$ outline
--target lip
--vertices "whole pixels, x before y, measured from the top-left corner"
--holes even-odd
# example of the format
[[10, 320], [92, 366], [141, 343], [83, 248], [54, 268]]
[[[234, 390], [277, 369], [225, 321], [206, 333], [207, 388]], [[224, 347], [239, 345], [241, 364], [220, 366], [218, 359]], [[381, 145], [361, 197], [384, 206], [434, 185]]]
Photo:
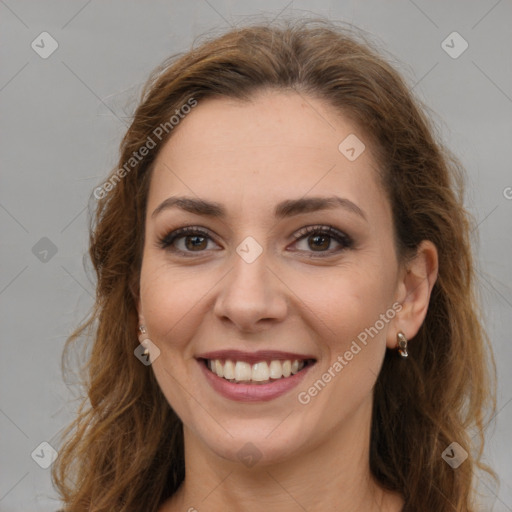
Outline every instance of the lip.
[[270, 350], [262, 350], [254, 352], [246, 352], [238, 350], [221, 350], [217, 351], [213, 351], [197, 355], [195, 359], [215, 359], [224, 360], [241, 361], [253, 364], [264, 361], [281, 360], [279, 361], [292, 360], [305, 360], [312, 359], [316, 360], [316, 357], [312, 355]]
[[[307, 365], [299, 372], [286, 378], [282, 378], [267, 384], [255, 384], [233, 383], [223, 378], [218, 376], [207, 368], [204, 360], [198, 359], [197, 361], [208, 382], [214, 390], [222, 396], [231, 400], [241, 402], [263, 402], [275, 399], [283, 395], [297, 386], [303, 380], [305, 376], [314, 364]], [[257, 362], [262, 360], [260, 357]]]

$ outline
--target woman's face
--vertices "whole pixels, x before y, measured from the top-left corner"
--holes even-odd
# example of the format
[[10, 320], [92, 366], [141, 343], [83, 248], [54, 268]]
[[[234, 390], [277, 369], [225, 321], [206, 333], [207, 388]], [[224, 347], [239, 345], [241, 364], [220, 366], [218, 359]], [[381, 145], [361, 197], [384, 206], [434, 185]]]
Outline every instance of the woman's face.
[[148, 197], [146, 235], [140, 281], [139, 315], [149, 338], [161, 352], [151, 365], [165, 397], [184, 423], [186, 438], [201, 446], [207, 453], [236, 461], [253, 451], [260, 463], [281, 461], [346, 436], [368, 439], [373, 389], [387, 347], [394, 347], [403, 291], [394, 243], [390, 204], [379, 181], [367, 141], [357, 128], [319, 100], [290, 93], [267, 91], [244, 103], [227, 98], [201, 101], [178, 125], [156, 159]]

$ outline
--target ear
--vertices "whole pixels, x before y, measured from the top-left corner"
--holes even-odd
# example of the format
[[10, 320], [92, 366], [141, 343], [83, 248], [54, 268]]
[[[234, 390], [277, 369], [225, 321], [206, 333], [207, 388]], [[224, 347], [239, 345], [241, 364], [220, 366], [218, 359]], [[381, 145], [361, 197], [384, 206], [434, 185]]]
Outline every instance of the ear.
[[142, 310], [140, 298], [139, 298], [136, 303], [136, 307], [138, 315], [138, 322], [139, 326], [141, 325], [145, 325], [146, 322], [145, 321], [144, 316], [142, 312]]
[[419, 246], [414, 256], [405, 263], [400, 273], [397, 291], [398, 295], [397, 300], [402, 306], [395, 319], [394, 329], [390, 329], [387, 344], [388, 348], [395, 348], [397, 344], [396, 334], [401, 331], [408, 340], [412, 339], [418, 332], [426, 316], [432, 290], [438, 275], [438, 253], [436, 247], [431, 241], [423, 240]]
[[142, 312], [142, 310], [140, 294], [139, 277], [134, 275], [131, 280], [129, 286], [131, 294], [135, 303], [136, 309], [139, 317], [138, 322], [139, 326], [141, 325], [145, 325], [145, 321]]

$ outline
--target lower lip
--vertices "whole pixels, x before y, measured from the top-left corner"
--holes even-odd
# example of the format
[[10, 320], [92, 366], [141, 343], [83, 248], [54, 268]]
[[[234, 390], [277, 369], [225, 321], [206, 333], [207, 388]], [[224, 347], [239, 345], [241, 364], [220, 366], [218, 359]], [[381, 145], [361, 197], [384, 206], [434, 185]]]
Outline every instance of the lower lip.
[[216, 375], [207, 368], [203, 360], [198, 360], [199, 365], [213, 389], [221, 395], [229, 399], [242, 402], [249, 402], [270, 401], [286, 393], [298, 385], [303, 379], [313, 364], [309, 364], [303, 369], [297, 373], [286, 378], [282, 378], [273, 382], [266, 384], [255, 384], [233, 383], [223, 378]]

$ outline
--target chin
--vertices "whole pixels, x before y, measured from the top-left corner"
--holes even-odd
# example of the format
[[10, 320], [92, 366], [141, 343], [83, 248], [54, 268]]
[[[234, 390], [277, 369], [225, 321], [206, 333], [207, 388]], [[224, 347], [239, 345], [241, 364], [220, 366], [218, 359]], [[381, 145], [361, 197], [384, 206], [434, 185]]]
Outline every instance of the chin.
[[229, 426], [229, 433], [223, 430], [221, 435], [212, 436], [212, 432], [219, 432], [218, 428], [210, 428], [205, 424], [196, 429], [196, 433], [201, 439], [202, 444], [206, 445], [215, 455], [230, 462], [241, 463], [250, 469], [254, 466], [262, 467], [282, 463], [303, 452], [308, 443], [308, 437], [304, 428], [304, 422], [284, 420], [286, 414], [281, 417], [257, 421], [249, 420], [239, 420], [234, 423], [226, 422]]

